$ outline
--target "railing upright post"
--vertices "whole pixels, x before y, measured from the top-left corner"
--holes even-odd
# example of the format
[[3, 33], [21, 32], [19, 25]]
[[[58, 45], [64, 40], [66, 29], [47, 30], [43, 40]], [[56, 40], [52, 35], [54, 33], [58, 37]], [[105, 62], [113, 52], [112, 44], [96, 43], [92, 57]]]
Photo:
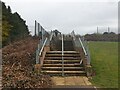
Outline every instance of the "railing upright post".
[[39, 36], [40, 33], [40, 24], [38, 22], [38, 38], [40, 35]]
[[36, 26], [37, 23], [35, 19], [35, 37], [36, 35], [36, 28], [37, 24]]
[[42, 34], [41, 40], [43, 45], [43, 29], [41, 25], [41, 36]]
[[64, 57], [64, 51], [63, 53], [64, 49], [64, 44], [63, 37], [63, 33], [62, 35], [62, 76], [64, 76], [64, 59], [63, 55]]
[[53, 36], [53, 32], [51, 32], [50, 39], [51, 42]]

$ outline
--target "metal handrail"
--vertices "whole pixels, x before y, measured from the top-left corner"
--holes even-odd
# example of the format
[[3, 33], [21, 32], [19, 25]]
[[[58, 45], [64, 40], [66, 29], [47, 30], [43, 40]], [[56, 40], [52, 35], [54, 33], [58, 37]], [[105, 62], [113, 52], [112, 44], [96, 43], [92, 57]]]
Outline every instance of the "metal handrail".
[[[87, 65], [90, 65], [90, 53], [88, 49], [88, 46], [87, 45], [84, 45], [85, 43], [82, 42], [82, 40], [79, 38], [79, 41], [80, 41], [82, 47], [87, 60]], [[85, 46], [86, 46], [86, 49]], [[85, 42], [85, 41], [84, 41]]]
[[64, 44], [63, 37], [63, 33], [62, 36], [62, 76], [64, 76], [64, 56], [63, 58], [64, 54]]
[[85, 48], [80, 38], [79, 39], [80, 43], [83, 49], [83, 50], [86, 57], [88, 55], [86, 50], [85, 49]]
[[[90, 53], [87, 46], [86, 45], [86, 49], [84, 45], [84, 44], [81, 39], [80, 37], [78, 38], [83, 50], [85, 55], [87, 59], [87, 64], [90, 65]], [[77, 38], [75, 37], [75, 33], [71, 33], [71, 35], [73, 38], [74, 42], [75, 42]]]
[[91, 59], [90, 58], [90, 53], [89, 48], [86, 41], [84, 41], [84, 44], [86, 44], [85, 47], [86, 45], [87, 57], [87, 64], [90, 64]]
[[[36, 64], [39, 64], [39, 56], [41, 56], [43, 50], [45, 45], [46, 45], [46, 43], [48, 39], [47, 36], [43, 44], [42, 45], [38, 44], [38, 49], [36, 51]], [[41, 45], [42, 47], [40, 50]]]
[[53, 32], [51, 32], [50, 41], [52, 40], [53, 36]]
[[49, 38], [46, 38], [40, 51], [39, 56], [41, 56], [43, 50], [45, 45], [46, 45], [46, 43], [48, 39]]

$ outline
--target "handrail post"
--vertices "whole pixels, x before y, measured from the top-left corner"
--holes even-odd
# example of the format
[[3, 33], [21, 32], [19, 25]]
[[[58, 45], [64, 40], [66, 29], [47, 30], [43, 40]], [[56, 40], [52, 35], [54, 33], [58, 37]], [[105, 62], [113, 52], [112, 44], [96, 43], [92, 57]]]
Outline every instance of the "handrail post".
[[42, 45], [44, 40], [43, 34], [43, 30], [42, 25], [41, 28], [42, 37], [41, 41], [42, 39]]
[[53, 36], [53, 32], [51, 32], [50, 41], [52, 40]]
[[63, 37], [63, 33], [62, 35], [62, 76], [64, 76], [64, 59], [63, 55], [64, 57], [64, 51], [63, 53], [64, 49], [64, 44]]
[[87, 54], [87, 64], [90, 65], [91, 59], [90, 58], [90, 54], [89, 47], [87, 41], [85, 41]]

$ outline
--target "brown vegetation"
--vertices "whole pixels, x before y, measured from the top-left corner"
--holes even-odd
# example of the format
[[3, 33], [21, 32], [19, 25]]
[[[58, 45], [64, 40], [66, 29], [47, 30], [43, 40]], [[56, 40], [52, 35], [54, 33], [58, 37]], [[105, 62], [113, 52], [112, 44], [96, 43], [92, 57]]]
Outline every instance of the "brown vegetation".
[[50, 77], [46, 75], [44, 75], [40, 73], [39, 74], [35, 72], [33, 66], [34, 68], [35, 62], [35, 50], [36, 50], [39, 39], [37, 38], [29, 37], [23, 40], [19, 41], [18, 41], [13, 44], [11, 44], [7, 46], [5, 46], [2, 50], [2, 56], [3, 60], [2, 64], [3, 64], [2, 70], [3, 68], [2, 75], [3, 79], [2, 80], [3, 88], [45, 88], [50, 87], [52, 83]]

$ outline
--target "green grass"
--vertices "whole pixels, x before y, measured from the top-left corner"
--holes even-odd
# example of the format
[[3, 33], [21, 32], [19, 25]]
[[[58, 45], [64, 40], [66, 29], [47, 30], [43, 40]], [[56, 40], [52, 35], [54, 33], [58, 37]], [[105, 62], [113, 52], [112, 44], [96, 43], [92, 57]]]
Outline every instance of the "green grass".
[[113, 88], [118, 88], [118, 43], [116, 42], [89, 42], [89, 46], [91, 57], [91, 61], [92, 67], [95, 71], [96, 74], [91, 81], [93, 85], [100, 87]]

